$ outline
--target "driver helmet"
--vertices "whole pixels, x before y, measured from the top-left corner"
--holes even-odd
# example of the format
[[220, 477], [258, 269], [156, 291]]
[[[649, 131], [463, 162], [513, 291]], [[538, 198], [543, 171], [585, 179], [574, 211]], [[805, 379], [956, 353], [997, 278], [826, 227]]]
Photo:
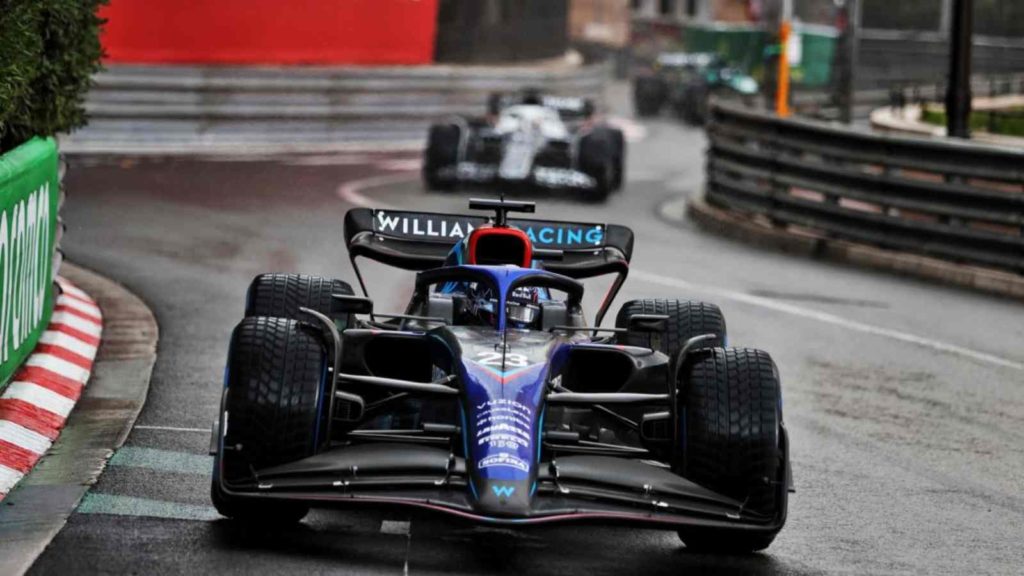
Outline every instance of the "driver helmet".
[[506, 302], [506, 324], [510, 327], [520, 329], [527, 329], [536, 328], [540, 320], [539, 292], [538, 288], [522, 287], [514, 290], [508, 295]]
[[[516, 289], [509, 294], [506, 301], [506, 326], [515, 329], [537, 329], [541, 318], [539, 302], [540, 298], [540, 290], [535, 287], [522, 287]], [[480, 288], [474, 283], [467, 287], [466, 294], [471, 312], [480, 324], [498, 327], [498, 302], [491, 288]]]

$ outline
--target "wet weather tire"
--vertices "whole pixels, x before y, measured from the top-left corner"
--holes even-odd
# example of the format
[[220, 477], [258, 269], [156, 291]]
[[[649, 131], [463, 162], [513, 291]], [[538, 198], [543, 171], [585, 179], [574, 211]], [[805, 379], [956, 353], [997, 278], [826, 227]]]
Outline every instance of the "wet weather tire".
[[669, 316], [665, 335], [635, 332], [630, 332], [620, 336], [617, 342], [628, 345], [654, 348], [666, 354], [674, 360], [680, 349], [690, 338], [706, 334], [715, 334], [719, 338], [703, 343], [701, 347], [720, 347], [726, 344], [727, 332], [724, 316], [718, 306], [705, 302], [659, 299], [643, 299], [626, 302], [619, 311], [616, 318], [616, 328], [628, 328], [631, 316], [642, 314], [657, 314]]
[[614, 168], [612, 186], [612, 190], [620, 190], [624, 184], [625, 176], [626, 144], [623, 131], [614, 127], [611, 131]]
[[263, 274], [256, 277], [250, 285], [245, 313], [245, 317], [275, 317], [311, 321], [311, 317], [303, 313], [299, 308], [309, 308], [331, 317], [332, 294], [341, 294], [352, 295], [353, 291], [350, 285], [344, 281], [313, 276], [294, 274]]
[[[785, 500], [780, 500], [779, 489], [785, 467], [782, 437], [781, 390], [776, 366], [767, 352], [753, 349], [715, 348], [700, 352], [683, 367], [678, 384], [681, 417], [682, 459], [676, 472], [708, 489], [743, 502], [745, 509], [776, 518]], [[716, 552], [750, 552], [767, 548], [775, 534], [697, 530], [693, 532], [681, 531], [680, 536], [690, 550]]]
[[423, 175], [424, 183], [428, 190], [450, 190], [454, 188], [456, 183], [454, 179], [441, 177], [440, 171], [444, 168], [456, 167], [459, 160], [459, 150], [461, 135], [461, 128], [454, 124], [435, 124], [430, 127], [423, 165]]
[[599, 127], [581, 137], [579, 144], [578, 159], [579, 169], [595, 180], [595, 187], [589, 199], [597, 201], [604, 201], [614, 187], [616, 172], [614, 149], [614, 137], [611, 130], [605, 127]]
[[[323, 422], [321, 405], [326, 371], [326, 351], [316, 331], [294, 320], [284, 318], [252, 317], [243, 320], [233, 332], [229, 356], [222, 425], [227, 431], [223, 441], [225, 448], [220, 455], [225, 480], [230, 483], [244, 483], [253, 481], [252, 471], [287, 463], [313, 455], [324, 439], [319, 437]], [[222, 492], [218, 469], [214, 476], [212, 499], [218, 510], [227, 517], [253, 519], [270, 516], [278, 520], [301, 519], [309, 507], [290, 503], [233, 497]]]

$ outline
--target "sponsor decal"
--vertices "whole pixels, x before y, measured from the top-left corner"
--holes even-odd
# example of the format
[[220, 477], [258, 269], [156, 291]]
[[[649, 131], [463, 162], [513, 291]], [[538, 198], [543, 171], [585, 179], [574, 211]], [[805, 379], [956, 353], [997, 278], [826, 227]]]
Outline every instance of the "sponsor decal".
[[[375, 210], [373, 220], [373, 232], [385, 236], [430, 241], [452, 241], [453, 243], [466, 237], [477, 227], [487, 222], [487, 218], [466, 216], [432, 214], [396, 211]], [[536, 247], [567, 250], [601, 246], [605, 239], [605, 227], [600, 224], [557, 222], [548, 222], [510, 219], [510, 225], [523, 230]]]
[[[473, 222], [469, 218], [463, 219], [455, 217], [408, 214], [410, 213], [388, 212], [379, 210], [375, 212], [374, 223], [374, 232], [390, 235], [425, 238], [449, 238], [455, 240], [465, 238], [474, 228]], [[485, 220], [481, 219], [475, 225], [481, 225]]]
[[50, 285], [51, 244], [50, 183], [45, 183], [21, 201], [0, 212], [0, 363], [6, 362], [26, 341], [42, 320], [46, 307], [47, 290]]
[[584, 173], [573, 170], [561, 168], [541, 167], [537, 167], [534, 172], [534, 177], [537, 183], [543, 186], [556, 187], [589, 188], [595, 187], [596, 183], [594, 179]]
[[513, 495], [515, 491], [515, 487], [510, 485], [498, 486], [500, 485], [492, 485], [492, 490], [496, 496], [501, 497], [507, 498]]
[[526, 473], [529, 469], [529, 463], [520, 454], [529, 454], [532, 440], [530, 422], [534, 421], [532, 410], [527, 406], [515, 400], [502, 398], [488, 401], [477, 407], [484, 410], [477, 414], [475, 441], [479, 447], [487, 446], [490, 454], [479, 461], [478, 468], [504, 467], [516, 469]]
[[586, 101], [580, 98], [571, 97], [544, 95], [541, 100], [543, 106], [567, 111], [580, 112], [584, 110]]

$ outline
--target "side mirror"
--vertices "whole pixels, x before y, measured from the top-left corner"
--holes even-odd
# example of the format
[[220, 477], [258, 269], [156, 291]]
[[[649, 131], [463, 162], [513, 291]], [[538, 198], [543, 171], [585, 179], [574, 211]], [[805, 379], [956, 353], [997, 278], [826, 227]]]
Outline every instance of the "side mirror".
[[667, 412], [647, 413], [643, 414], [640, 425], [640, 435], [643, 440], [647, 442], [665, 444], [671, 442], [673, 430], [672, 412]]
[[629, 331], [645, 333], [664, 333], [667, 328], [668, 315], [658, 314], [639, 314], [629, 317], [628, 329]]
[[341, 294], [332, 294], [332, 302], [331, 311], [333, 316], [337, 316], [347, 314], [359, 314], [363, 315], [372, 314], [373, 310], [373, 302], [370, 298]]

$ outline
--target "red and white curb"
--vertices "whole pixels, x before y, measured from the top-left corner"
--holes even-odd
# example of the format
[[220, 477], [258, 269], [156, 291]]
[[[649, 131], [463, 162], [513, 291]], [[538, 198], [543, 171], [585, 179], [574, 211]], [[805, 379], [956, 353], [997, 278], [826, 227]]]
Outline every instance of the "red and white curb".
[[62, 278], [57, 279], [62, 293], [58, 295], [51, 321], [33, 352], [0, 395], [0, 501], [51, 447], [89, 379], [102, 333], [102, 313], [89, 295]]

